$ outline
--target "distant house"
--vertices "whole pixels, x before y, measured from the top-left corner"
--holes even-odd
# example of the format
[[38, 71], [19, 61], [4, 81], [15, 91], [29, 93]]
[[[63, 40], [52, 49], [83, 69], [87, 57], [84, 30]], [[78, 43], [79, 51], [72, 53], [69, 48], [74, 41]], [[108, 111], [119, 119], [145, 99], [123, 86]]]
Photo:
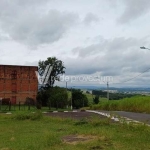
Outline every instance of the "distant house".
[[12, 104], [16, 104], [20, 102], [25, 102], [26, 98], [28, 97], [33, 99], [36, 100], [36, 97], [38, 89], [38, 80], [36, 76], [35, 71], [38, 71], [38, 67], [36, 66], [23, 66], [5, 65], [0, 65], [0, 99], [10, 99], [10, 100]]

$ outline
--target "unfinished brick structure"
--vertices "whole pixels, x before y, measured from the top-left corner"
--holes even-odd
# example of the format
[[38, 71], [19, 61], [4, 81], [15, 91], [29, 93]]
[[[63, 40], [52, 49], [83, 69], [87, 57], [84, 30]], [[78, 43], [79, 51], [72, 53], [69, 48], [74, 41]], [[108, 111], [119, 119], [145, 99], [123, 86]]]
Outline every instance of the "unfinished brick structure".
[[33, 98], [35, 101], [38, 89], [38, 81], [35, 72], [36, 71], [38, 70], [38, 67], [34, 66], [22, 66], [4, 65], [0, 65], [0, 98], [5, 99], [9, 98], [10, 99], [12, 104], [16, 104], [20, 102], [19, 101], [22, 103], [24, 103], [27, 97]]

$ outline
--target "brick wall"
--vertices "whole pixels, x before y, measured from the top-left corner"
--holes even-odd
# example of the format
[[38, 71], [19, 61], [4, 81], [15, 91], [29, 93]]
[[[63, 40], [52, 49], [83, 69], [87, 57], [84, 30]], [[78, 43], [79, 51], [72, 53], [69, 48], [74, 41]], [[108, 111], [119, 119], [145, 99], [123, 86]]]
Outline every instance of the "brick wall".
[[27, 97], [33, 98], [35, 101], [38, 89], [38, 81], [35, 72], [36, 71], [38, 70], [38, 67], [34, 66], [18, 66], [4, 65], [0, 65], [0, 98], [10, 98], [11, 102], [14, 104], [18, 103], [19, 101], [23, 103], [24, 103]]

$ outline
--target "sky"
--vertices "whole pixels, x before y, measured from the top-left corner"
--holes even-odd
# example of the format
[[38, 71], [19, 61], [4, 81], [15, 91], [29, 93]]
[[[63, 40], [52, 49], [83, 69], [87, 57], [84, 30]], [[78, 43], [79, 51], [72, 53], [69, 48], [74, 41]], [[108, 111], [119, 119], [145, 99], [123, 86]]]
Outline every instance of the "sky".
[[106, 86], [107, 81], [112, 87], [149, 87], [150, 81], [150, 61], [149, 63], [150, 55], [150, 51], [145, 49], [140, 49], [141, 45], [150, 48], [150, 0], [0, 0], [0, 51], [1, 55], [0, 60], [0, 64], [21, 65], [38, 65], [38, 60], [45, 60], [49, 57], [56, 57], [58, 59], [63, 61], [66, 68], [66, 73], [61, 82], [57, 83], [59, 85], [65, 85], [66, 80], [70, 86], [84, 85], [99, 86]]

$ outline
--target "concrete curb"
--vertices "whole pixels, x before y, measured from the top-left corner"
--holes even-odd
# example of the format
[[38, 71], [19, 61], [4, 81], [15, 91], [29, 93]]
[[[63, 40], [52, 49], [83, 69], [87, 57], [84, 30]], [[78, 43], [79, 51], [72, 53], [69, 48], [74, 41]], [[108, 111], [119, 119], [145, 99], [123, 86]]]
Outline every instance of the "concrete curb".
[[6, 114], [11, 115], [12, 113], [11, 112], [7, 112]]
[[[71, 111], [54, 111], [46, 112], [46, 111], [41, 113], [44, 113], [42, 114], [52, 113], [65, 112], [65, 113], [70, 112], [78, 112], [80, 111], [73, 110]], [[11, 112], [6, 112], [2, 114], [8, 114], [9, 115], [13, 113]], [[36, 112], [32, 112], [30, 113], [34, 113]]]
[[[135, 120], [125, 117], [120, 116], [122, 117], [112, 116], [111, 117], [110, 113], [106, 113], [98, 111], [90, 110], [86, 110], [86, 112], [89, 112], [97, 114], [108, 117], [109, 118], [117, 122], [119, 122], [123, 123], [124, 122], [120, 120], [122, 119], [128, 123], [128, 124], [132, 122], [140, 124], [144, 124], [145, 123]], [[147, 124], [145, 125], [150, 126], [149, 124]]]

